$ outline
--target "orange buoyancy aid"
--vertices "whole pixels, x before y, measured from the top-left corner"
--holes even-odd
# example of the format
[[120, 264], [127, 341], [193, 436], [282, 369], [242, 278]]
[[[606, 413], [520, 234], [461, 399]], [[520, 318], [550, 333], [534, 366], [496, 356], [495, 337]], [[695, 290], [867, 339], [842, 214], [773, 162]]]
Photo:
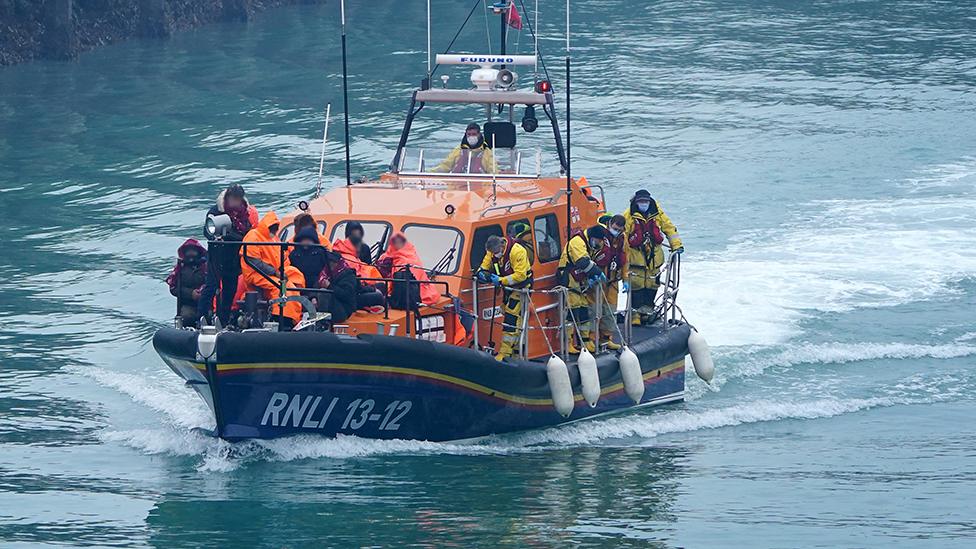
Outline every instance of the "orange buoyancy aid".
[[[287, 253], [284, 254], [284, 264], [282, 264], [281, 248], [277, 246], [255, 246], [241, 246], [241, 258], [242, 276], [248, 291], [259, 291], [266, 300], [276, 299], [280, 294], [280, 274], [283, 268], [287, 286], [297, 288], [304, 287], [304, 276], [301, 271], [291, 265]], [[266, 214], [257, 225], [246, 234], [243, 240], [244, 244], [254, 244], [278, 242], [277, 236], [271, 233], [270, 227], [280, 223], [277, 216], [273, 211]], [[282, 313], [296, 323], [301, 320], [302, 312], [301, 304], [297, 302], [287, 302]], [[248, 258], [255, 260], [255, 265], [269, 267], [274, 271], [266, 273], [267, 278], [256, 268], [249, 263]], [[298, 291], [287, 291], [285, 295], [298, 295]]]
[[[391, 247], [385, 251], [377, 261], [377, 263], [387, 263], [391, 265], [393, 273], [409, 266], [411, 272], [416, 280], [421, 282], [420, 291], [421, 301], [427, 305], [432, 305], [440, 299], [441, 295], [435, 284], [426, 284], [422, 282], [429, 282], [430, 278], [422, 266], [422, 262], [413, 244], [408, 241], [403, 233], [398, 231], [392, 235], [391, 241], [399, 237], [406, 241], [403, 247], [398, 250]], [[390, 290], [392, 291], [392, 284]]]
[[380, 271], [372, 265], [363, 262], [359, 257], [358, 251], [348, 238], [338, 239], [333, 243], [332, 250], [340, 254], [350, 267], [354, 269], [359, 278], [382, 278]]

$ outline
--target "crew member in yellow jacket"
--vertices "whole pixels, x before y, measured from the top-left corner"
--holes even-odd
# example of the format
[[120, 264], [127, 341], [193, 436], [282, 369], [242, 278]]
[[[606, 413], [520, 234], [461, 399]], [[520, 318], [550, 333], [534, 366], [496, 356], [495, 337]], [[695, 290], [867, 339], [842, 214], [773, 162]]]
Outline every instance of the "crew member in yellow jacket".
[[659, 283], [658, 276], [665, 259], [662, 243], [666, 235], [673, 254], [682, 254], [683, 246], [676, 227], [660, 206], [650, 195], [648, 191], [643, 189], [636, 192], [630, 203], [630, 208], [623, 214], [626, 221], [625, 229], [628, 243], [627, 252], [630, 275], [631, 302], [633, 310], [632, 323], [636, 325], [653, 320], [654, 302]]
[[[581, 345], [586, 347], [591, 353], [597, 351], [592, 338], [593, 324], [590, 308], [592, 303], [592, 285], [597, 284], [606, 285], [608, 279], [592, 257], [596, 252], [602, 249], [606, 238], [606, 230], [601, 225], [595, 225], [584, 232], [580, 231], [572, 235], [564, 248], [558, 265], [561, 283], [569, 289], [568, 298], [569, 320], [575, 323], [581, 339]], [[572, 354], [577, 354], [581, 351], [572, 342], [568, 351]]]
[[496, 355], [496, 360], [502, 361], [514, 354], [521, 335], [524, 292], [519, 291], [532, 286], [532, 270], [526, 243], [511, 237], [490, 236], [486, 242], [486, 252], [477, 274], [478, 281], [504, 287], [503, 302], [502, 342]]
[[464, 137], [459, 145], [455, 147], [445, 159], [432, 170], [433, 172], [468, 173], [496, 173], [496, 166], [492, 151], [482, 134], [480, 126], [476, 123], [472, 123], [467, 126]]
[[592, 311], [600, 311], [599, 335], [592, 338], [611, 350], [617, 350], [622, 346], [611, 338], [619, 331], [616, 326], [616, 314], [621, 282], [625, 293], [629, 291], [629, 270], [627, 254], [626, 219], [621, 215], [608, 215], [601, 216], [599, 222], [606, 230], [606, 239], [602, 246], [598, 248], [591, 243], [591, 259], [602, 269], [608, 281], [603, 287], [603, 297], [598, 296], [594, 286], [589, 293]]

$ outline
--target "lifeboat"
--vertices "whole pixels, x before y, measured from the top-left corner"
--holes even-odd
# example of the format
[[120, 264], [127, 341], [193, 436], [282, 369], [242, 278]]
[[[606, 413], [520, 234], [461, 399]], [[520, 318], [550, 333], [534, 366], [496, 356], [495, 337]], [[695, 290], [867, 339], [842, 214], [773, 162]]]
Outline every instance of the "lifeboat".
[[[517, 90], [508, 67], [534, 63], [535, 56], [438, 56], [438, 64], [475, 65], [471, 89], [431, 88], [428, 82], [412, 93], [402, 134], [388, 171], [375, 179], [354, 182], [302, 203], [281, 220], [277, 246], [285, 253], [291, 242], [296, 215], [311, 214], [326, 241], [342, 240], [347, 223], [360, 223], [373, 261], [389, 247], [392, 234], [402, 233], [416, 248], [424, 275], [411, 283], [436, 288], [436, 296], [401, 310], [385, 307], [357, 311], [340, 323], [333, 323], [304, 299], [304, 321], [287, 332], [273, 319], [277, 305], [246, 297], [240, 307], [258, 316], [245, 325], [160, 328], [152, 344], [164, 362], [206, 401], [215, 419], [214, 435], [230, 441], [304, 434], [345, 435], [382, 439], [463, 440], [544, 427], [682, 400], [685, 386], [685, 361], [693, 331], [676, 309], [678, 255], [668, 259], [658, 297], [658, 321], [650, 325], [630, 326], [629, 299], [621, 299], [615, 338], [625, 344], [621, 350], [568, 354], [574, 328], [556, 268], [570, 233], [595, 225], [607, 209], [602, 187], [566, 175], [568, 168], [549, 82], [539, 80], [530, 90]], [[501, 362], [492, 355], [502, 330], [501, 290], [475, 280], [488, 237], [505, 235], [518, 223], [528, 225], [534, 283], [523, 308], [522, 331], [516, 355]], [[490, 163], [458, 159], [446, 163], [457, 140], [442, 146], [411, 142], [411, 125], [422, 110], [441, 106], [455, 113], [461, 105], [483, 127], [483, 138], [492, 152]], [[549, 156], [534, 147], [538, 110], [547, 120], [552, 139]], [[452, 126], [459, 138], [470, 118]], [[392, 285], [404, 281], [379, 277], [374, 281]], [[521, 133], [513, 121], [522, 112]]]

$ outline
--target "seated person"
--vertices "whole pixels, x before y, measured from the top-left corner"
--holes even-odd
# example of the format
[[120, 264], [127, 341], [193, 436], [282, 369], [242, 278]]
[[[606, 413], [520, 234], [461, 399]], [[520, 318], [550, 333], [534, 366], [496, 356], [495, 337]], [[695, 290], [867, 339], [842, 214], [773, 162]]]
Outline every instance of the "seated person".
[[[393, 278], [398, 272], [408, 269], [414, 279], [423, 282], [429, 282], [429, 277], [423, 266], [415, 247], [407, 239], [403, 232], [399, 231], [391, 236], [389, 249], [383, 253], [377, 261], [376, 266], [384, 278]], [[420, 288], [420, 299], [422, 303], [429, 305], [436, 303], [441, 296], [435, 285], [421, 283]]]
[[177, 298], [177, 306], [178, 314], [184, 327], [196, 327], [198, 319], [198, 303], [207, 278], [207, 251], [197, 240], [192, 238], [186, 240], [178, 249], [178, 261], [166, 279], [171, 294]]
[[[280, 249], [275, 246], [255, 246], [241, 247], [241, 267], [246, 291], [257, 291], [263, 300], [269, 301], [280, 297], [280, 276], [283, 267], [287, 286], [293, 288], [304, 288], [304, 277], [301, 271], [291, 265], [287, 254], [282, 266], [280, 256]], [[243, 242], [247, 244], [272, 243], [279, 242], [277, 235], [280, 222], [276, 214], [272, 211], [265, 215], [258, 224], [245, 235]], [[272, 314], [278, 315], [280, 310], [283, 318], [279, 318], [283, 326], [290, 324], [289, 328], [300, 322], [303, 313], [301, 304], [295, 301], [284, 304], [283, 308], [276, 306], [272, 308]], [[288, 290], [285, 295], [298, 295], [298, 290]]]
[[485, 142], [480, 126], [476, 123], [472, 123], [467, 126], [464, 137], [459, 145], [439, 164], [430, 171], [436, 172], [465, 173], [494, 173], [496, 167], [492, 151], [489, 144]]
[[296, 234], [294, 241], [296, 245], [288, 255], [291, 264], [303, 273], [306, 288], [316, 288], [319, 276], [326, 263], [326, 249], [320, 245], [319, 235], [314, 224], [305, 226]]
[[317, 286], [331, 291], [327, 306], [323, 312], [331, 312], [333, 324], [341, 323], [347, 320], [357, 308], [356, 301], [359, 283], [356, 277], [355, 271], [351, 268], [339, 253], [333, 251], [325, 252], [327, 262], [319, 275]]
[[333, 245], [333, 249], [341, 254], [346, 261], [357, 270], [361, 277], [362, 275], [358, 266], [366, 267], [372, 263], [372, 253], [369, 245], [363, 242], [364, 234], [364, 230], [361, 223], [354, 221], [350, 221], [345, 224], [345, 238], [341, 240], [336, 240]]

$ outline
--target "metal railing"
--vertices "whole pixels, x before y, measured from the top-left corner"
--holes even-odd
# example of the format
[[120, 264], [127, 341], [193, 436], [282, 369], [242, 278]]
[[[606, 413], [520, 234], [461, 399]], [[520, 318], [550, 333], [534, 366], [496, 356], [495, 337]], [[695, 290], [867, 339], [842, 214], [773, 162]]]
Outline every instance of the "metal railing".
[[[330, 251], [326, 246], [319, 244], [309, 244], [301, 245], [291, 242], [256, 242], [211, 240], [208, 245], [225, 246], [240, 246], [241, 256], [244, 262], [263, 278], [278, 288], [278, 297], [273, 299], [285, 299], [288, 292], [295, 292], [301, 295], [310, 294], [334, 294], [333, 290], [325, 288], [314, 288], [289, 286], [285, 270], [285, 254], [286, 250], [300, 246], [304, 248], [316, 248]], [[429, 280], [425, 281], [407, 278], [357, 277], [357, 280], [367, 282], [406, 283], [408, 296], [413, 294], [412, 288], [415, 283], [419, 287], [424, 284], [435, 285], [443, 288], [442, 295], [449, 294], [449, 283], [442, 281]], [[247, 254], [248, 247], [271, 247], [279, 249], [279, 259], [277, 268]], [[418, 303], [413, 307], [405, 309], [406, 317], [406, 335], [416, 334], [416, 330], [411, 330], [411, 312], [419, 309], [424, 303]], [[389, 318], [389, 305], [388, 300], [384, 299], [384, 320]], [[267, 273], [267, 267], [274, 269], [278, 276], [277, 280]], [[283, 316], [284, 302], [278, 304], [278, 315]], [[303, 303], [303, 309], [314, 315], [316, 311]], [[218, 298], [222, 299], [222, 294], [218, 292]], [[409, 265], [404, 268], [413, 267]]]
[[[523, 293], [523, 301], [519, 350], [522, 357], [527, 357], [530, 330], [559, 330], [555, 345], [551, 343], [551, 336], [544, 334], [548, 346], [557, 354], [566, 360], [570, 342], [575, 327], [569, 311], [568, 292], [575, 291], [560, 284], [548, 289], [502, 288], [509, 291]], [[661, 329], [669, 330], [684, 318], [676, 302], [680, 283], [680, 255], [671, 254], [661, 268], [659, 285], [654, 305], [655, 317], [661, 320]], [[632, 305], [631, 292], [624, 293], [624, 303], [622, 308], [612, 311], [602, 283], [587, 289], [583, 292], [593, 292], [593, 302], [590, 306], [590, 317], [595, 337], [594, 343], [599, 349], [604, 314], [612, 314], [616, 324], [619, 313], [623, 313], [623, 325], [607, 335], [619, 334], [624, 344], [630, 345], [633, 338], [632, 316], [634, 312]], [[482, 345], [479, 321], [491, 321], [481, 315], [480, 296], [486, 289], [494, 291], [496, 287], [478, 282], [475, 278], [470, 290], [462, 290], [462, 294], [472, 292], [472, 306], [476, 315], [474, 326], [475, 345], [487, 350], [487, 345]], [[530, 320], [532, 314], [547, 312], [557, 308], [558, 322], [555, 326], [531, 325]], [[533, 297], [540, 295], [552, 295], [555, 299], [536, 308]], [[496, 296], [491, 303], [492, 315], [495, 315]], [[506, 325], [503, 320], [500, 324], [503, 330]], [[501, 306], [504, 310], [504, 297]], [[489, 334], [489, 340], [494, 338]]]

